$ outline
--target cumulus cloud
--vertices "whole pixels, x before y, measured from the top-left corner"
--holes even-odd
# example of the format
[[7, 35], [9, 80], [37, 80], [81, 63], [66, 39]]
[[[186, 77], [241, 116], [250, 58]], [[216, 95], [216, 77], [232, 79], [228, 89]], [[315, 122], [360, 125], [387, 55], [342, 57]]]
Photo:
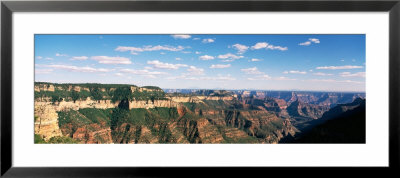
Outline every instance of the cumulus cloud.
[[195, 54], [201, 54], [201, 52], [197, 51], [196, 50]]
[[292, 80], [290, 81], [295, 80], [297, 79], [293, 79], [281, 76], [282, 77], [278, 77], [274, 78], [274, 80], [278, 80], [283, 81]]
[[188, 67], [188, 65], [184, 64], [176, 64], [164, 63], [157, 60], [152, 60], [154, 61], [147, 61], [147, 64], [151, 65], [155, 68], [166, 69], [171, 69], [175, 70], [180, 68], [181, 67]]
[[47, 57], [43, 58], [45, 57], [40, 56], [36, 56], [35, 59], [40, 59], [38, 60], [42, 59], [49, 60], [53, 60], [53, 58]]
[[232, 45], [233, 48], [237, 50], [239, 54], [242, 54], [246, 52], [249, 48], [250, 47], [240, 44], [236, 44]]
[[272, 45], [268, 45], [266, 49], [275, 50], [285, 51], [289, 49], [286, 47], [276, 46]]
[[132, 55], [133, 54], [136, 55], [140, 52], [151, 51], [158, 51], [163, 50], [168, 51], [172, 51], [176, 52], [177, 51], [181, 51], [186, 48], [182, 47], [184, 46], [177, 46], [177, 47], [165, 45], [158, 45], [154, 46], [150, 45], [146, 45], [148, 46], [138, 47], [120, 46], [119, 46], [114, 50], [116, 51], [123, 52], [130, 51]]
[[163, 72], [155, 71], [150, 71], [146, 69], [139, 70], [131, 69], [121, 69], [120, 72], [124, 73], [128, 73], [138, 75], [147, 75], [145, 76], [154, 75], [163, 75], [167, 73]]
[[251, 49], [257, 49], [255, 50], [265, 48], [268, 46], [268, 43], [264, 42], [260, 42], [256, 43], [253, 47], [252, 45]]
[[308, 46], [312, 44], [312, 43], [319, 44], [320, 42], [320, 40], [315, 38], [309, 38], [308, 41], [306, 41], [298, 44], [301, 46]]
[[223, 68], [227, 68], [231, 67], [231, 64], [221, 65], [223, 64], [214, 64], [216, 65], [212, 64], [209, 68], [218, 68], [219, 69]]
[[215, 58], [213, 56], [205, 55], [201, 56], [198, 58], [201, 60], [212, 60]]
[[237, 79], [233, 77], [230, 74], [226, 75], [220, 75], [220, 74], [216, 76], [209, 77], [209, 76], [200, 77], [196, 76], [192, 76], [185, 74], [183, 74], [179, 76], [168, 77], [165, 79], [170, 80], [182, 79], [187, 80], [198, 80], [215, 81], [232, 81]]
[[241, 69], [241, 71], [246, 73], [247, 74], [264, 74], [264, 73], [259, 71], [257, 68], [258, 67], [255, 67], [251, 68]]
[[224, 62], [231, 62], [238, 59], [245, 57], [243, 56], [238, 56], [230, 53], [226, 53], [228, 54], [220, 55], [217, 57], [220, 59], [226, 59], [224, 60], [222, 61]]
[[217, 81], [232, 81], [237, 79], [233, 77], [230, 76], [232, 75], [227, 74], [229, 75], [224, 76], [222, 75], [218, 75], [214, 77], [207, 77], [191, 78], [187, 78], [190, 80], [202, 80]]
[[195, 67], [196, 66], [188, 66], [190, 67], [186, 70], [189, 71], [191, 75], [204, 75], [204, 69]]
[[132, 63], [129, 58], [122, 57], [118, 57], [102, 56], [92, 56], [91, 59], [94, 60], [95, 60], [102, 64], [130, 64]]
[[363, 68], [363, 66], [356, 66], [346, 65], [344, 66], [326, 66], [318, 67], [315, 69], [319, 69], [334, 70], [349, 69], [356, 69]]
[[322, 76], [331, 76], [334, 74], [325, 73], [319, 72], [315, 72], [317, 73], [313, 73], [313, 75]]
[[263, 61], [261, 59], [252, 58], [251, 60], [252, 62]]
[[89, 58], [86, 56], [77, 56], [70, 58], [70, 60], [86, 60]]
[[177, 39], [187, 39], [191, 38], [191, 35], [170, 35], [174, 38]]
[[41, 65], [39, 66], [46, 67], [54, 69], [60, 69], [75, 72], [83, 72], [87, 73], [100, 72], [109, 72], [113, 70], [111, 69], [99, 68], [85, 67], [81, 67], [69, 65]]
[[303, 46], [307, 46], [311, 45], [311, 41], [305, 41], [307, 42], [299, 43], [299, 45]]
[[263, 49], [272, 50], [276, 50], [285, 51], [289, 49], [287, 47], [277, 46], [270, 44], [266, 42], [259, 42], [257, 43], [250, 48], [253, 50]]
[[54, 70], [52, 69], [35, 69], [35, 74], [48, 74], [52, 72]]
[[209, 39], [204, 39], [203, 38], [202, 43], [211, 43], [215, 42], [215, 39], [207, 38]]
[[261, 75], [253, 77], [248, 78], [248, 80], [269, 80], [272, 78], [268, 75], [264, 75], [266, 74], [262, 75]]
[[120, 76], [120, 77], [124, 76], [124, 74], [120, 73], [115, 73], [116, 76]]
[[304, 71], [292, 70], [290, 71], [285, 71], [282, 73], [286, 74], [290, 73], [291, 74], [305, 74], [308, 72]]
[[66, 54], [56, 53], [55, 56], [60, 57], [64, 57], [69, 55]]
[[336, 83], [350, 83], [359, 84], [363, 84], [364, 82], [357, 81], [347, 80], [341, 80], [325, 79], [309, 79], [311, 80], [307, 80], [305, 81], [316, 82], [321, 82]]
[[365, 78], [366, 73], [364, 72], [351, 73], [349, 72], [344, 72], [340, 73], [340, 76], [343, 77], [361, 77]]
[[320, 43], [319, 39], [313, 38], [309, 38], [310, 41], [314, 43], [318, 43], [316, 44]]

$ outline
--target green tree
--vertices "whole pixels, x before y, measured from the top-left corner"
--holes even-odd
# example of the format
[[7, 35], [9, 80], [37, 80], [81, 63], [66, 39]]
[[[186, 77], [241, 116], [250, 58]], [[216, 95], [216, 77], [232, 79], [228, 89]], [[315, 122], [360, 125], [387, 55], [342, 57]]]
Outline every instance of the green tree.
[[112, 101], [113, 102], [125, 100], [131, 101], [133, 97], [132, 93], [129, 87], [120, 87], [116, 89], [113, 94]]
[[99, 89], [97, 88], [98, 87], [94, 88], [90, 91], [91, 95], [93, 98], [93, 99], [98, 101], [103, 99], [103, 97]]
[[74, 103], [77, 101], [75, 100], [78, 100], [80, 96], [79, 97], [79, 93], [74, 90], [71, 92], [71, 97]]

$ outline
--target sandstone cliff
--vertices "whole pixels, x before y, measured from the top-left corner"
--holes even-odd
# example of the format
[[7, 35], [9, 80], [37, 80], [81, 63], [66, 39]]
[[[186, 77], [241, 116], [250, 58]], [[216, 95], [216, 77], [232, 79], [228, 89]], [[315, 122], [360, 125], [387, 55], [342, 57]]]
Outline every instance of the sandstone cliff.
[[37, 134], [41, 136], [46, 141], [53, 137], [58, 136], [62, 136], [61, 130], [59, 129], [58, 120], [58, 115], [56, 111], [53, 107], [51, 107], [48, 105], [35, 105], [35, 114], [34, 112], [35, 118], [35, 134]]

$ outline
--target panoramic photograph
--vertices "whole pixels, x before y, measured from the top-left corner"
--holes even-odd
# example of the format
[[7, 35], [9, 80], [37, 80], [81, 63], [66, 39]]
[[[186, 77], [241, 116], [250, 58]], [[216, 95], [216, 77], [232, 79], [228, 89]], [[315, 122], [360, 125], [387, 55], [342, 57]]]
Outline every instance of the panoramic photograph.
[[34, 38], [35, 44], [34, 58], [35, 63], [34, 100], [34, 131], [33, 135], [35, 144], [293, 144], [326, 144], [335, 143], [344, 144], [366, 144], [366, 50], [364, 34], [123, 34], [92, 34], [88, 35], [72, 34], [65, 35], [51, 34], [36, 34]]

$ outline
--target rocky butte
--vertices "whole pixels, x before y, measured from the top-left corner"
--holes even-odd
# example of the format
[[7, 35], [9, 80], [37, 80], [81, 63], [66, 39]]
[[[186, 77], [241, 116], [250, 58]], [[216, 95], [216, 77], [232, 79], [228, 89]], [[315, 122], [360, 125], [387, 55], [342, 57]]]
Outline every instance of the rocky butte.
[[[329, 120], [335, 120], [342, 116], [331, 113], [338, 113], [363, 110], [356, 104], [350, 105], [355, 102], [361, 103], [365, 101], [363, 93], [291, 92], [231, 90], [195, 90], [184, 93], [170, 92], [154, 86], [147, 86], [139, 87], [134, 85], [85, 83], [81, 84], [64, 84], [35, 82], [35, 143], [99, 143], [108, 144], [161, 143], [268, 143], [301, 142], [300, 138], [309, 139], [306, 133], [319, 133], [311, 128], [321, 127]], [[341, 140], [336, 138], [336, 142], [346, 142], [345, 136]]]

